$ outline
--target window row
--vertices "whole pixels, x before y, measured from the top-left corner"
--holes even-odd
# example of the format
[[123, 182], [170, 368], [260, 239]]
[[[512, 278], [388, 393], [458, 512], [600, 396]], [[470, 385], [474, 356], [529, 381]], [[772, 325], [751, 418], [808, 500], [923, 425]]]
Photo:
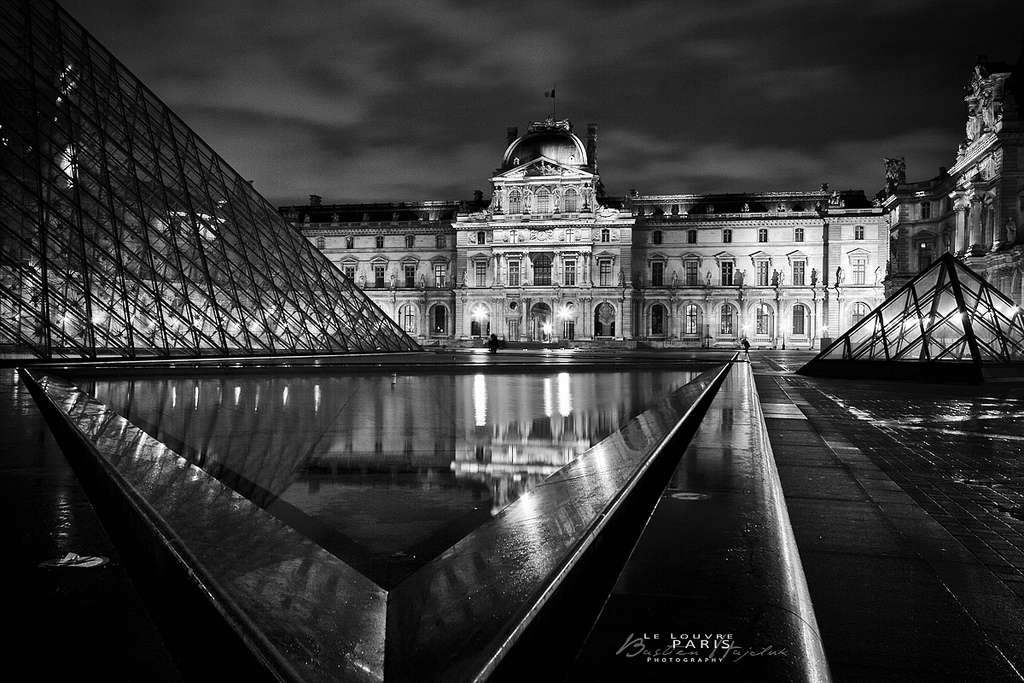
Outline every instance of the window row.
[[541, 188], [534, 192], [526, 192], [516, 189], [509, 191], [507, 213], [512, 214], [549, 214], [561, 212], [566, 213], [576, 213], [582, 210], [586, 211], [589, 207], [584, 206], [581, 202], [581, 194], [574, 188], [568, 188], [561, 194], [552, 192], [546, 188]]
[[[685, 231], [686, 244], [698, 244], [698, 232], [703, 232], [707, 235], [709, 231], [700, 231], [696, 229], [689, 229]], [[720, 243], [732, 243], [734, 240], [734, 230], [727, 228], [721, 230]], [[758, 228], [756, 234], [757, 242], [766, 244], [769, 240], [769, 229], [765, 228]], [[664, 231], [658, 230], [654, 230], [651, 234], [651, 243], [657, 245], [664, 244]], [[793, 236], [792, 241], [799, 242], [805, 242], [805, 228], [800, 227], [793, 229]], [[780, 230], [774, 230], [775, 235], [779, 235]]]
[[[743, 284], [751, 286], [780, 286], [786, 284], [785, 274], [778, 270], [770, 269], [768, 260], [757, 260], [754, 265], [754, 278], [752, 282], [745, 282], [745, 271], [736, 270], [735, 261], [723, 261], [719, 263], [718, 286], [737, 286]], [[676, 272], [672, 273], [671, 285], [691, 287], [705, 285], [712, 286], [712, 274], [709, 269], [702, 281], [698, 262], [695, 258], [683, 261], [683, 273], [681, 282]], [[809, 272], [806, 261], [799, 260], [792, 263], [789, 283], [793, 286], [805, 286], [816, 283], [817, 274], [813, 269]], [[650, 285], [656, 287], [666, 286], [666, 263], [662, 261], [652, 261], [650, 265]], [[859, 272], [862, 279], [866, 268], [866, 264], [861, 264]]]
[[[356, 263], [343, 263], [340, 268], [348, 279], [363, 288], [409, 288], [424, 287], [445, 288], [451, 286], [447, 263], [439, 263], [431, 264], [429, 271], [424, 271], [416, 264], [409, 263], [401, 265], [398, 270], [388, 268], [388, 264], [382, 263], [370, 264], [369, 271], [365, 268], [360, 269]], [[431, 274], [431, 279], [428, 283], [427, 272]], [[369, 279], [366, 272], [370, 274]]]
[[[770, 338], [775, 336], [776, 324], [774, 307], [765, 303], [758, 304], [752, 309], [753, 319], [740, 326], [737, 306], [728, 303], [722, 305], [713, 317], [706, 319], [704, 309], [699, 304], [686, 304], [680, 309], [681, 325], [680, 334], [685, 337], [746, 337], [751, 335]], [[653, 304], [650, 309], [648, 319], [648, 332], [650, 336], [665, 336], [669, 334], [669, 309], [663, 304]], [[811, 332], [810, 308], [803, 304], [796, 304], [792, 308], [788, 333], [794, 336], [809, 336]]]
[[[364, 239], [372, 241], [373, 248], [378, 249], [384, 249], [386, 245], [385, 234], [378, 234]], [[447, 248], [448, 244], [448, 239], [446, 234], [438, 234], [433, 236], [434, 248], [441, 249]], [[410, 249], [427, 246], [417, 242], [417, 235], [405, 235], [404, 240], [405, 248]], [[354, 249], [356, 246], [356, 236], [349, 235], [344, 238], [344, 244], [346, 249]], [[315, 240], [316, 247], [321, 250], [326, 249], [327, 243], [327, 238], [323, 236], [318, 236]], [[425, 236], [420, 236], [420, 243]], [[369, 246], [361, 244], [360, 246]]]

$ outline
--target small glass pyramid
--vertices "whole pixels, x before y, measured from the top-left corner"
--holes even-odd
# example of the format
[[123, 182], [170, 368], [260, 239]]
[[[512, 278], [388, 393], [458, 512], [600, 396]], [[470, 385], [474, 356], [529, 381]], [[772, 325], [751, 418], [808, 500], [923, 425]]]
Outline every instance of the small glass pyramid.
[[911, 377], [935, 381], [956, 381], [969, 376], [979, 381], [998, 366], [1014, 375], [1013, 366], [1020, 364], [1019, 370], [1024, 371], [1024, 315], [1019, 307], [950, 254], [945, 254], [895, 293], [801, 369], [800, 374], [826, 376], [877, 376], [904, 379]]

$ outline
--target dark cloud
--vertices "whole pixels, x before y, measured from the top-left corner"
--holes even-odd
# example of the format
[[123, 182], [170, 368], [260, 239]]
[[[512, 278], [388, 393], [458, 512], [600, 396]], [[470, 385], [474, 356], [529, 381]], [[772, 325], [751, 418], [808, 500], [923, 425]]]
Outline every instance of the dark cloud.
[[504, 3], [446, 0], [377, 0], [371, 3], [296, 0], [63, 0], [63, 5], [273, 203], [293, 203], [314, 192], [333, 202], [466, 197], [486, 185], [504, 150], [506, 129], [552, 113], [543, 92], [557, 82], [557, 115], [570, 117], [580, 131], [589, 121], [599, 124], [601, 173], [610, 191], [674, 192], [814, 189], [822, 182], [874, 191], [882, 184], [882, 156], [906, 155], [911, 179], [931, 178], [940, 165], [952, 165], [965, 122], [962, 95], [977, 52], [1010, 63], [1017, 59], [1024, 22], [1024, 2], [995, 0], [965, 3], [946, 0], [649, 0], [644, 2], [544, 0]]

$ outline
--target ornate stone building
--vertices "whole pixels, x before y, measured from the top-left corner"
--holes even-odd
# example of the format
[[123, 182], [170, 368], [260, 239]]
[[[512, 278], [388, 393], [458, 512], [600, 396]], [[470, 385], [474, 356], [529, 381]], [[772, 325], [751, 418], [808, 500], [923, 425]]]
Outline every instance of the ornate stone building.
[[966, 137], [959, 147], [954, 165], [930, 180], [907, 183], [902, 157], [887, 161], [887, 185], [880, 195], [888, 214], [892, 253], [888, 291], [893, 291], [924, 269], [943, 252], [950, 252], [1020, 305], [1024, 300], [1022, 277], [1024, 270], [1024, 170], [1024, 134], [1020, 106], [1024, 87], [1020, 58], [1015, 66], [987, 61], [981, 56], [974, 69], [965, 97], [967, 108]]
[[280, 211], [406, 330], [425, 344], [465, 343], [494, 334], [507, 341], [734, 348], [746, 337], [756, 347], [817, 348], [823, 340], [840, 333], [882, 301], [888, 237], [882, 208], [854, 190], [728, 195], [643, 195], [635, 191], [620, 199], [604, 196], [597, 165], [597, 127], [589, 125], [585, 142], [573, 132], [569, 120], [532, 122], [524, 136], [511, 127], [500, 167], [492, 174], [490, 200], [479, 191], [473, 201], [358, 205], [325, 205], [315, 195], [308, 206], [282, 207]]

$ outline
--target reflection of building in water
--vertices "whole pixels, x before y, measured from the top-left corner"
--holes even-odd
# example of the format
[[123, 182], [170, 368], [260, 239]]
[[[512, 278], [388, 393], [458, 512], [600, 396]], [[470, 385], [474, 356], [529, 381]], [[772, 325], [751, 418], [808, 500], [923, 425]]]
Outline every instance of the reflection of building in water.
[[629, 419], [648, 407], [652, 401], [665, 395], [687, 381], [688, 375], [676, 374], [667, 380], [648, 373], [592, 373], [572, 374], [564, 372], [554, 376], [540, 375], [499, 376], [479, 374], [460, 383], [458, 421], [460, 428], [452, 468], [459, 478], [486, 482], [492, 494], [492, 511], [497, 512], [548, 476], [618, 429]]
[[279, 496], [302, 509], [321, 508], [317, 496], [358, 495], [341, 493], [347, 487], [411, 491], [462, 490], [472, 501], [491, 496], [490, 510], [497, 511], [620, 427], [623, 423], [689, 380], [689, 373], [561, 373], [557, 375], [473, 375], [385, 376], [361, 375], [308, 378], [156, 379], [97, 383], [94, 395], [159, 439], [258, 502], [268, 504]]

